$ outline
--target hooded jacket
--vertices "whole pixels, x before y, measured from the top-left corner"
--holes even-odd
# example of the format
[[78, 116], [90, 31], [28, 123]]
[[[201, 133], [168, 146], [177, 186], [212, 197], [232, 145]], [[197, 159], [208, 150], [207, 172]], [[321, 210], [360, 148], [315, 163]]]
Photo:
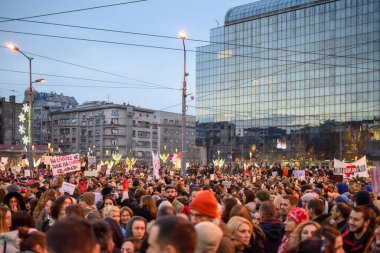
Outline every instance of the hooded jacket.
[[282, 238], [284, 233], [283, 225], [281, 221], [281, 220], [273, 218], [274, 219], [263, 219], [259, 224], [259, 225], [264, 232], [266, 237], [265, 246], [265, 252], [268, 253], [276, 253], [281, 243]]

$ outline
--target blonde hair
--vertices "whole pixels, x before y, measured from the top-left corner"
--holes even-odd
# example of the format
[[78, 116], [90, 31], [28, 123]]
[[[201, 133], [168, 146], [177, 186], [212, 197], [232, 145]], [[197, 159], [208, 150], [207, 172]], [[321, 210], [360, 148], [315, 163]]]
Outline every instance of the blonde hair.
[[314, 225], [318, 230], [321, 226], [316, 222], [312, 221], [308, 220], [310, 221], [305, 221], [297, 225], [296, 229], [291, 233], [291, 237], [289, 242], [289, 246], [288, 249], [294, 249], [298, 248], [298, 247], [301, 242], [301, 234], [304, 227], [310, 225]]
[[0, 206], [0, 234], [2, 233], [9, 232], [9, 227], [7, 226], [6, 221], [5, 222], [7, 212], [10, 212], [10, 209], [6, 208], [7, 207]]
[[239, 228], [242, 224], [246, 224], [249, 225], [251, 234], [252, 234], [253, 230], [253, 228], [251, 222], [244, 218], [239, 216], [235, 216], [231, 217], [227, 224], [227, 225], [230, 229], [233, 235], [234, 235]]
[[110, 217], [112, 216], [112, 212], [116, 212], [120, 213], [120, 211], [118, 207], [116, 206], [110, 206], [112, 205], [104, 207], [102, 211], [103, 219], [108, 218], [106, 217]]

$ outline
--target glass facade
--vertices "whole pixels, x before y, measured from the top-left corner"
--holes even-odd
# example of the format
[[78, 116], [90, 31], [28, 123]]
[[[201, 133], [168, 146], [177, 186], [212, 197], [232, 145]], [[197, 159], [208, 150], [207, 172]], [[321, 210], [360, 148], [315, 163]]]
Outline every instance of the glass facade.
[[[208, 155], [209, 159], [215, 156], [216, 150], [222, 150], [223, 157], [233, 159], [251, 159], [265, 161], [276, 161], [284, 159], [307, 160], [326, 160], [336, 158], [351, 160], [366, 154], [370, 160], [380, 160], [380, 0], [341, 0], [337, 1], [303, 0], [263, 0], [231, 9], [226, 14], [225, 25], [211, 30], [210, 45], [197, 48], [196, 67], [197, 74], [196, 85], [196, 112], [198, 124], [198, 145], [208, 147]], [[210, 124], [224, 122], [233, 125], [234, 133], [228, 132], [228, 141], [216, 143], [207, 141], [207, 134], [211, 132]], [[215, 128], [219, 135], [223, 135], [223, 129]]]

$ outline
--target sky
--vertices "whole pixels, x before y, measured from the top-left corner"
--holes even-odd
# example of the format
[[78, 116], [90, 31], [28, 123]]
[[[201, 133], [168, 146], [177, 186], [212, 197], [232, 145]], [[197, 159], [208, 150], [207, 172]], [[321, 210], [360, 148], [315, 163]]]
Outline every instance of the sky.
[[[178, 39], [91, 30], [34, 23], [14, 20], [2, 22], [6, 19], [0, 19], [0, 41], [2, 45], [9, 42], [14, 43], [25, 53], [34, 58], [32, 64], [33, 80], [44, 78], [47, 82], [34, 84], [34, 88], [41, 92], [56, 92], [75, 97], [80, 104], [86, 101], [107, 101], [115, 103], [128, 103], [135, 106], [181, 113], [181, 92], [183, 77], [183, 48], [182, 41]], [[115, 6], [62, 14], [31, 18], [25, 20], [80, 26], [172, 37], [178, 37], [180, 31], [185, 31], [188, 38], [209, 41], [210, 29], [223, 25], [226, 12], [233, 7], [252, 2], [248, 0], [148, 0]], [[9, 19], [22, 18], [98, 6], [129, 2], [134, 0], [105, 1], [97, 0], [68, 0], [62, 1], [40, 0], [14, 0], [0, 2], [0, 17]], [[29, 69], [28, 60], [21, 54], [0, 46], [0, 98], [15, 95], [18, 103], [23, 101], [23, 93], [29, 84]], [[196, 73], [194, 52], [187, 52], [187, 71], [189, 75], [187, 81], [188, 93], [196, 94], [195, 87]], [[6, 32], [5, 31], [19, 32], [78, 38], [90, 40], [107, 41], [111, 43], [66, 39]], [[186, 48], [192, 50], [208, 43], [185, 40]], [[50, 60], [43, 57], [50, 58], [86, 67], [82, 68], [56, 61]], [[187, 114], [195, 115], [194, 107], [189, 107]], [[195, 107], [195, 100], [188, 104]], [[179, 49], [173, 51], [161, 47]], [[125, 44], [136, 44], [142, 46], [134, 46]]]

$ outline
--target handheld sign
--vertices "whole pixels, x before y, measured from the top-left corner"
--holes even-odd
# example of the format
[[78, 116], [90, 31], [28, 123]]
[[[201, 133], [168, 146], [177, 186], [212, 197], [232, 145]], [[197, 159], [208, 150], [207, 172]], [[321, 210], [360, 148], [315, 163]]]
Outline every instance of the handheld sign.
[[64, 182], [63, 182], [61, 190], [61, 192], [65, 193], [66, 191], [69, 195], [73, 195], [75, 190], [76, 185], [70, 183]]
[[51, 166], [53, 174], [53, 176], [56, 176], [61, 174], [65, 174], [81, 170], [81, 165], [80, 158], [79, 154], [72, 154], [70, 155], [64, 156], [51, 158]]

